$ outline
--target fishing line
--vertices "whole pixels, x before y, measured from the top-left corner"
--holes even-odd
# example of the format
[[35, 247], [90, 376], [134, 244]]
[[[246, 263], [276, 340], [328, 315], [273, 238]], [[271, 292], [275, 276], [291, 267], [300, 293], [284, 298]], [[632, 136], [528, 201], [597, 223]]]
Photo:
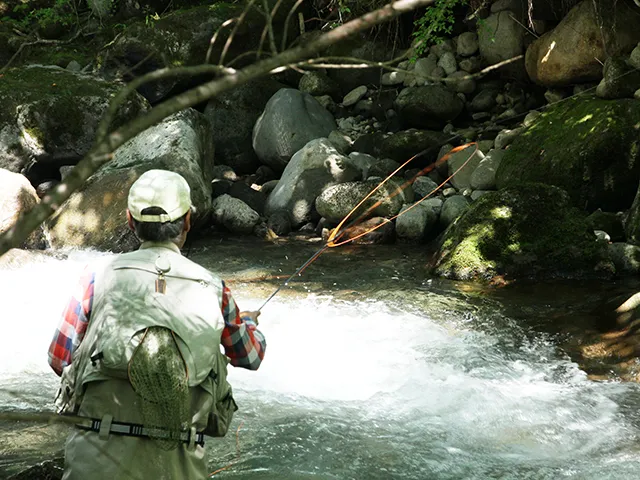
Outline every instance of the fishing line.
[[415, 155], [398, 167], [363, 198], [341, 221], [332, 231], [326, 243], [308, 259], [273, 292], [256, 311], [261, 311], [264, 306], [296, 276], [301, 275], [303, 271], [327, 250], [333, 248], [350, 243], [380, 228], [384, 223], [379, 224], [367, 229], [357, 235], [338, 242], [341, 237], [360, 223], [384, 201], [392, 198], [403, 192], [417, 178], [426, 174], [446, 162], [453, 154], [475, 145], [474, 151], [452, 174], [424, 197], [396, 215], [388, 219], [389, 222], [403, 215], [431, 196], [441, 188], [452, 178], [475, 156], [479, 149], [477, 142], [471, 142], [452, 149], [440, 159], [422, 169], [410, 179], [406, 181], [391, 194], [377, 201], [354, 219], [345, 227], [343, 227], [349, 218], [377, 191], [399, 171], [412, 161], [428, 152], [430, 148], [424, 150]]

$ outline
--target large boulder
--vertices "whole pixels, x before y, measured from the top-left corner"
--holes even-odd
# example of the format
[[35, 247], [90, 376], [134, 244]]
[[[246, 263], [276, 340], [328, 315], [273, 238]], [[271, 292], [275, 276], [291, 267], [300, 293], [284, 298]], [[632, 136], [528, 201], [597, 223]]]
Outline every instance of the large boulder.
[[443, 235], [441, 244], [435, 258], [435, 271], [438, 275], [461, 280], [476, 279], [490, 279], [496, 276], [504, 276], [508, 279], [598, 276], [607, 273], [606, 246], [598, 242], [586, 219], [586, 213], [570, 206], [569, 196], [559, 188], [540, 184], [522, 184], [515, 187], [487, 193], [474, 202], [465, 213], [449, 226]]
[[312, 96], [294, 89], [281, 89], [269, 100], [263, 112], [256, 122], [253, 132], [253, 147], [257, 155], [263, 163], [277, 171], [283, 171], [292, 156], [310, 141], [315, 139], [327, 137], [337, 126], [331, 113], [325, 108]]
[[[102, 80], [95, 77], [77, 74], [57, 67], [32, 66], [7, 70], [0, 82], [0, 167], [16, 172], [23, 173], [35, 184], [44, 179], [54, 178], [59, 166], [74, 164], [88, 152], [95, 140], [96, 129], [113, 96], [123, 87], [119, 84]], [[141, 97], [134, 93], [119, 108], [112, 122], [112, 128], [117, 128], [147, 109], [149, 104]]]
[[568, 13], [556, 28], [546, 33], [532, 43], [526, 51], [525, 65], [530, 78], [538, 84], [550, 87], [570, 85], [581, 82], [591, 82], [602, 78], [602, 61], [611, 56], [630, 52], [640, 40], [640, 30], [638, 24], [640, 9], [631, 2], [621, 1], [612, 5], [607, 2], [595, 2], [591, 0], [583, 0]]
[[[39, 203], [39, 199], [34, 188], [23, 175], [8, 171], [0, 168], [0, 233], [3, 233], [13, 226], [23, 213], [27, 212]], [[47, 243], [44, 228], [41, 224], [19, 247], [27, 249], [43, 249], [47, 247]]]
[[216, 148], [216, 163], [230, 166], [237, 174], [252, 174], [260, 166], [260, 162], [252, 147], [252, 134], [255, 123], [271, 97], [279, 90], [285, 86], [270, 78], [254, 80], [239, 86], [210, 100], [205, 109], [204, 114], [209, 120], [214, 143]]
[[407, 127], [426, 128], [442, 128], [446, 123], [455, 119], [463, 110], [464, 104], [456, 93], [439, 84], [419, 86], [402, 89], [395, 102], [395, 106], [402, 121]]
[[327, 139], [322, 138], [310, 142], [295, 154], [286, 167], [277, 185], [268, 197], [265, 207], [265, 215], [270, 216], [278, 212], [286, 212], [289, 216], [291, 223], [294, 228], [302, 225], [310, 220], [313, 211], [316, 198], [327, 188], [335, 184], [354, 180], [360, 178], [362, 174], [360, 170], [351, 159], [340, 154], [330, 143]]
[[[327, 188], [316, 200], [316, 208], [319, 214], [330, 222], [338, 223], [344, 218], [371, 192], [380, 185], [380, 180], [368, 180], [356, 182], [347, 182]], [[410, 186], [402, 188], [399, 181], [392, 179], [386, 183], [379, 189], [351, 215], [350, 219], [354, 220], [360, 217], [366, 218], [375, 216], [380, 217], [390, 217], [399, 213], [403, 205], [413, 203], [414, 194]]]
[[[233, 68], [248, 64], [256, 58], [252, 55], [242, 55], [250, 51], [259, 51], [261, 33], [264, 27], [264, 17], [258, 9], [248, 9], [241, 22], [235, 24], [233, 28], [221, 28], [224, 22], [241, 14], [246, 5], [245, 1], [233, 2], [217, 2], [179, 10], [162, 15], [156, 20], [149, 17], [136, 21], [127, 22], [126, 28], [101, 53], [100, 63], [126, 80], [137, 77], [158, 69], [168, 67], [200, 65], [206, 63], [218, 64], [230, 33], [235, 32], [223, 62], [225, 66], [234, 60]], [[208, 75], [181, 81], [177, 76], [143, 84], [138, 91], [154, 104], [176, 89], [182, 89], [212, 78]], [[273, 22], [274, 31], [281, 31], [287, 14], [283, 14], [286, 5], [281, 5]], [[291, 23], [290, 38], [293, 39], [298, 29]], [[216, 41], [211, 45], [212, 39], [217, 32]], [[289, 18], [290, 22], [295, 22], [295, 18]]]
[[640, 178], [640, 103], [630, 99], [611, 101], [582, 96], [580, 98], [564, 101], [548, 109], [523, 133], [517, 137], [506, 151], [496, 173], [496, 182], [498, 189], [524, 182], [541, 182], [555, 185], [567, 191], [574, 205], [591, 211], [601, 208], [606, 211], [627, 210], [634, 199]]
[[[503, 61], [508, 60], [524, 53], [524, 43], [526, 31], [518, 21], [513, 17], [516, 17], [512, 11], [504, 10], [492, 14], [482, 22], [478, 24], [478, 39], [480, 54], [489, 64], [496, 64]], [[508, 69], [513, 72], [517, 70], [512, 65]]]
[[164, 169], [174, 171], [182, 175], [190, 185], [192, 201], [197, 210], [192, 218], [195, 230], [207, 222], [211, 208], [211, 190], [213, 155], [209, 124], [203, 115], [191, 109], [172, 115], [159, 124], [144, 131], [126, 143], [116, 151], [114, 159], [104, 166], [90, 178], [88, 182], [66, 202], [49, 222], [51, 241], [54, 246], [92, 247], [97, 249], [117, 252], [133, 250], [139, 242], [128, 228], [125, 213], [129, 188], [140, 175], [149, 169]]

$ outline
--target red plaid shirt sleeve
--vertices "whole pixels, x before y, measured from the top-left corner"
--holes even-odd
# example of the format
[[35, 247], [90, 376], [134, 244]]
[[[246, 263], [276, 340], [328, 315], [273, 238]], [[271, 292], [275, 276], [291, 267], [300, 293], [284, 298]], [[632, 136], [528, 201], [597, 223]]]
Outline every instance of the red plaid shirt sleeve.
[[80, 344], [85, 334], [90, 317], [93, 300], [95, 273], [86, 267], [76, 288], [63, 312], [62, 319], [49, 348], [49, 364], [56, 373], [61, 376], [63, 368], [71, 363], [73, 354]]
[[240, 312], [227, 286], [222, 282], [223, 288], [223, 292], [221, 309], [225, 323], [225, 325], [222, 335], [221, 342], [225, 350], [225, 354], [230, 358], [230, 363], [235, 366], [254, 370], [258, 369], [262, 361], [266, 347], [266, 341], [263, 334], [258, 330], [256, 324], [249, 319], [240, 317]]

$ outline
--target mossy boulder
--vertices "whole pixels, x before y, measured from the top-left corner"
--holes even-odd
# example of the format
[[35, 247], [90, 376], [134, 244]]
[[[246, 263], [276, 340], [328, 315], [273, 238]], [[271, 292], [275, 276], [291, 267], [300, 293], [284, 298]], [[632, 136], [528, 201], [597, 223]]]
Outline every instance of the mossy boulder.
[[568, 278], [604, 276], [613, 269], [607, 261], [605, 246], [598, 243], [584, 212], [571, 206], [567, 193], [556, 187], [541, 184], [529, 183], [485, 194], [472, 204], [468, 210], [444, 231], [440, 247], [435, 258], [435, 271], [438, 275], [450, 278], [464, 280], [474, 279], [487, 280], [497, 276], [504, 276], [511, 279], [533, 278], [538, 279], [559, 277]]
[[515, 139], [505, 154], [496, 173], [497, 188], [509, 187], [522, 182], [542, 182], [555, 185], [567, 191], [573, 205], [591, 211], [600, 208], [605, 211], [628, 210], [634, 198], [640, 178], [640, 102], [631, 99], [605, 100], [590, 96], [570, 99], [548, 109], [523, 133]]
[[[91, 76], [77, 74], [57, 67], [30, 66], [8, 70], [0, 80], [0, 167], [16, 172], [24, 173], [34, 183], [52, 176], [60, 165], [73, 165], [88, 152], [94, 142], [96, 129], [112, 98], [120, 89], [121, 85]], [[119, 107], [111, 127], [117, 128], [147, 109], [149, 104], [137, 94], [133, 94]]]
[[[226, 65], [237, 59], [231, 66], [237, 68], [255, 60], [256, 55], [241, 55], [247, 52], [260, 50], [260, 40], [264, 25], [264, 16], [256, 9], [249, 9], [242, 23], [228, 27], [222, 27], [224, 22], [242, 14], [245, 2], [217, 2], [209, 5], [202, 5], [159, 16], [157, 20], [152, 17], [132, 22], [113, 43], [109, 48], [104, 50], [99, 58], [100, 66], [110, 70], [114, 70], [126, 80], [166, 67], [192, 66], [207, 63], [218, 64], [230, 33], [235, 30], [233, 38], [225, 54], [223, 63]], [[173, 91], [180, 90], [212, 78], [212, 73], [198, 78], [181, 81], [177, 78], [168, 78], [148, 83], [140, 87], [138, 91], [153, 103], [159, 101]], [[276, 37], [276, 44], [281, 45], [279, 36], [283, 30], [284, 16], [278, 14], [273, 26]], [[292, 16], [290, 20], [289, 36], [293, 38], [298, 29]], [[211, 45], [211, 40], [218, 31], [215, 43]], [[261, 49], [268, 48], [267, 44], [263, 44]], [[280, 5], [279, 12], [286, 6]]]

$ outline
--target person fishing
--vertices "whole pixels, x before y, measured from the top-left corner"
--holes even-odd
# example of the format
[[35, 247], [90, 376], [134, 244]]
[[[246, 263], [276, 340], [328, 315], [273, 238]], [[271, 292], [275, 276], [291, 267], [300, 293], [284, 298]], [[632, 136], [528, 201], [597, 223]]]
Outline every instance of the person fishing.
[[266, 347], [264, 335], [257, 329], [259, 312], [240, 312], [228, 288], [220, 278], [180, 254], [191, 225], [192, 206], [188, 182], [179, 174], [164, 170], [149, 170], [130, 187], [126, 214], [129, 226], [142, 243], [137, 251], [104, 258], [87, 267], [81, 276], [78, 288], [67, 305], [49, 350], [49, 363], [62, 380], [55, 403], [59, 413], [80, 417], [66, 441], [64, 479], [204, 479], [208, 473], [203, 436], [224, 436], [237, 407], [227, 380], [227, 364], [257, 371], [263, 359]]

